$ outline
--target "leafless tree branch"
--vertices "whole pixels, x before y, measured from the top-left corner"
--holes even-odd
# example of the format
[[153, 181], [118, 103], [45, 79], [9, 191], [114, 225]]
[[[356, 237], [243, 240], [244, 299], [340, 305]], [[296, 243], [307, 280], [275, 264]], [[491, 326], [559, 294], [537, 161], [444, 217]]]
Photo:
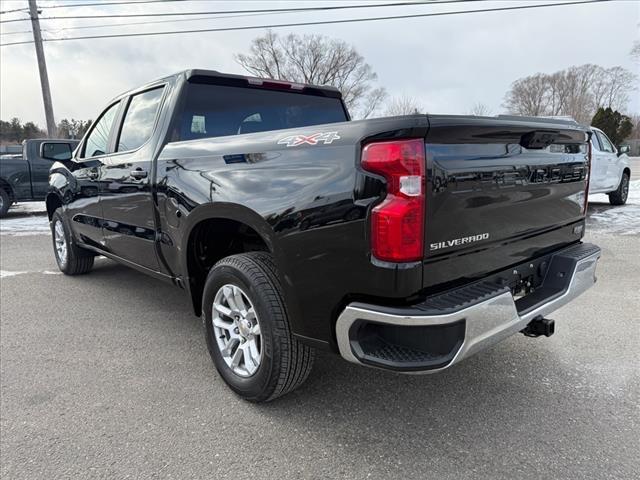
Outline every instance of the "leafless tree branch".
[[586, 64], [579, 66], [573, 66], [561, 71], [551, 74], [540, 73], [516, 80], [505, 96], [504, 105], [510, 113], [519, 115], [542, 116], [570, 116], [582, 123], [589, 123], [594, 114], [600, 107], [621, 110], [626, 109], [631, 93], [634, 89], [637, 78], [633, 73], [619, 66], [606, 69], [597, 65]]
[[480, 102], [476, 102], [469, 111], [470, 116], [471, 115], [480, 116], [488, 116], [492, 115], [492, 111], [491, 110], [486, 104]]
[[424, 109], [414, 97], [404, 94], [391, 98], [386, 107], [385, 114], [387, 116], [395, 116], [416, 114], [420, 113], [424, 113]]
[[265, 35], [254, 39], [248, 54], [236, 54], [235, 59], [251, 75], [295, 82], [334, 86], [342, 92], [343, 100], [355, 118], [367, 118], [377, 109], [385, 95], [384, 89], [373, 87], [377, 77], [372, 68], [352, 46], [343, 41], [329, 38], [319, 35], [300, 35], [292, 34], [282, 37], [269, 30]]

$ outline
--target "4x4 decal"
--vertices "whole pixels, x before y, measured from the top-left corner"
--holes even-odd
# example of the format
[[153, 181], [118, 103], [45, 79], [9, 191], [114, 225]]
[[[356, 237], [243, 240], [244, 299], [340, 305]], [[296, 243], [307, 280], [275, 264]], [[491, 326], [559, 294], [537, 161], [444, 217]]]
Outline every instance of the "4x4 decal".
[[312, 145], [317, 145], [318, 143], [331, 144], [333, 141], [341, 138], [336, 131], [332, 132], [318, 132], [308, 136], [302, 135], [295, 135], [282, 138], [276, 143], [286, 145], [288, 148], [305, 144]]

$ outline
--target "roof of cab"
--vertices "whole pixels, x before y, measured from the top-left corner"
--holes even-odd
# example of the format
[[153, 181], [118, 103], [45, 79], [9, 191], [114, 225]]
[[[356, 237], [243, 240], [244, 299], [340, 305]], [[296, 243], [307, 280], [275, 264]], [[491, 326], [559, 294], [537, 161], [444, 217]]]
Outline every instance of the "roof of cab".
[[143, 85], [124, 92], [112, 99], [112, 102], [136, 92], [145, 90], [158, 84], [174, 80], [182, 76], [187, 81], [198, 78], [208, 77], [214, 79], [226, 80], [231, 82], [245, 81], [251, 85], [252, 80], [256, 82], [271, 82], [284, 84], [288, 83], [297, 86], [299, 90], [310, 90], [323, 93], [328, 96], [341, 98], [341, 94], [340, 90], [332, 86], [322, 86], [310, 84], [304, 84], [273, 79], [225, 73], [214, 70], [200, 69], [186, 69], [164, 77], [154, 80]]
[[187, 79], [198, 76], [204, 76], [220, 78], [224, 78], [246, 80], [255, 80], [279, 82], [293, 84], [316, 89], [330, 91], [340, 93], [340, 90], [332, 86], [324, 86], [312, 84], [308, 84], [290, 81], [267, 78], [225, 73], [213, 70], [197, 69], [191, 69], [180, 72], [185, 74]]

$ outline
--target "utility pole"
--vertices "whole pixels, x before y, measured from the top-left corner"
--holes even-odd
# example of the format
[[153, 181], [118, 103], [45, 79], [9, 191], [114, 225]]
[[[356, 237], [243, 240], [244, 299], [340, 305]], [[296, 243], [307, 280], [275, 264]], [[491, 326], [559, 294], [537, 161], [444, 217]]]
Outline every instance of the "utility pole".
[[42, 43], [42, 39], [38, 15], [39, 14], [36, 0], [29, 0], [29, 8], [38, 65], [42, 91], [47, 127], [48, 137], [52, 138], [56, 136], [56, 127], [54, 119], [52, 102], [44, 52]]

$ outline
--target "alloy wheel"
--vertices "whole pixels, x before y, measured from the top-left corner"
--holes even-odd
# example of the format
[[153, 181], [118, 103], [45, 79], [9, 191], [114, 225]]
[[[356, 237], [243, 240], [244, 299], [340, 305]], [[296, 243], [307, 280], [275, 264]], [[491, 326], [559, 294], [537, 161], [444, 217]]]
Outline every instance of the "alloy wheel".
[[236, 285], [225, 284], [217, 291], [213, 301], [212, 322], [218, 348], [227, 366], [237, 375], [243, 377], [251, 377], [258, 369], [262, 359], [262, 343], [259, 320], [254, 308], [246, 293]]
[[629, 179], [625, 174], [622, 179], [622, 186], [621, 191], [622, 189], [621, 195], [623, 203], [624, 201], [625, 203], [628, 197], [629, 187]]
[[61, 265], [62, 266], [66, 265], [68, 252], [67, 243], [63, 226], [61, 221], [56, 221], [54, 224], [54, 238], [55, 244], [56, 254]]

